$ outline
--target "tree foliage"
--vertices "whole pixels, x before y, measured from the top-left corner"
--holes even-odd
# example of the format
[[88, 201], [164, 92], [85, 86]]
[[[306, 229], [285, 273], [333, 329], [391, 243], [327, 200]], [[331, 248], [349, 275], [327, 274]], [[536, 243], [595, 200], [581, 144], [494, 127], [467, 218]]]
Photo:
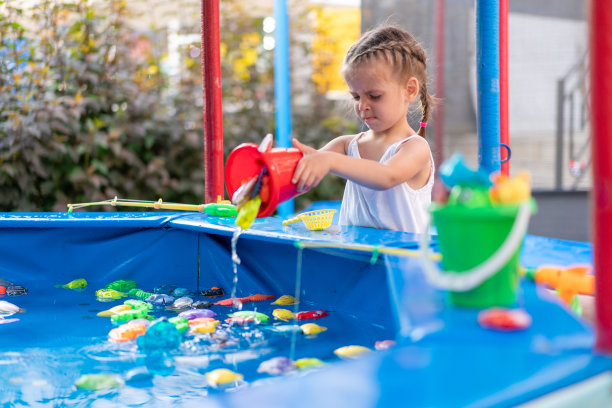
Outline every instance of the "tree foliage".
[[[167, 201], [198, 203], [203, 202], [203, 130], [201, 71], [198, 41], [180, 46], [180, 71], [171, 75], [163, 68], [167, 58], [168, 31], [152, 27], [145, 31], [133, 28], [128, 21], [135, 16], [125, 0], [92, 3], [86, 0], [43, 1], [30, 6], [0, 1], [0, 190], [0, 211], [33, 211], [65, 210], [68, 202], [96, 201], [113, 197], [151, 199], [162, 197]], [[274, 131], [273, 54], [262, 47], [261, 17], [249, 16], [242, 1], [223, 1], [221, 27], [225, 155], [238, 144], [247, 141], [259, 142], [264, 134]], [[328, 100], [306, 81], [299, 93], [310, 102], [296, 107], [293, 119], [295, 134], [308, 143], [317, 146], [334, 136], [354, 130], [354, 123]], [[336, 199], [341, 195], [341, 183], [331, 177], [324, 185], [302, 198], [301, 206], [309, 200]], [[293, 38], [293, 45], [308, 55], [310, 42]], [[197, 21], [179, 28], [184, 33], [199, 33]], [[303, 8], [302, 18], [301, 29], [307, 30], [307, 10]]]

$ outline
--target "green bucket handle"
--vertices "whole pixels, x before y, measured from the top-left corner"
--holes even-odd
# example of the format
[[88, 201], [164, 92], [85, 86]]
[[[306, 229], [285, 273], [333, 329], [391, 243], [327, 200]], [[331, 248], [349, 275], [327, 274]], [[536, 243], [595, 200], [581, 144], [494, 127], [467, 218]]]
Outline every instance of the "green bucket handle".
[[479, 265], [460, 273], [453, 271], [443, 271], [438, 268], [431, 258], [429, 243], [431, 218], [427, 219], [427, 224], [425, 230], [421, 235], [421, 239], [419, 243], [421, 258], [426, 276], [430, 283], [437, 287], [455, 292], [465, 292], [474, 289], [492, 276], [505, 265], [515, 252], [522, 242], [527, 231], [531, 210], [529, 201], [519, 205], [517, 215], [511, 230], [503, 243], [496, 252], [485, 261]]

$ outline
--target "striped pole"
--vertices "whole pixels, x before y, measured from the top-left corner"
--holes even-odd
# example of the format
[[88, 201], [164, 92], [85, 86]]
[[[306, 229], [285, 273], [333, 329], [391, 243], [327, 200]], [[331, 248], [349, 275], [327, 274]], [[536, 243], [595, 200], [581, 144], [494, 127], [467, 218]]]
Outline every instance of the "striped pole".
[[499, 68], [499, 0], [477, 0], [476, 4], [477, 64], [477, 73], [478, 128], [479, 150], [479, 164], [481, 168], [489, 172], [496, 172], [500, 170], [500, 98], [499, 93], [500, 89]]

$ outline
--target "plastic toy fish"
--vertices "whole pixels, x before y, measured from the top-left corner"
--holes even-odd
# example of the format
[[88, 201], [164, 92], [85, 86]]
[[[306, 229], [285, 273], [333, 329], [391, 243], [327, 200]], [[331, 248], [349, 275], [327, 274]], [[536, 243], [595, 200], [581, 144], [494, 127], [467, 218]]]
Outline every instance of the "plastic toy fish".
[[14, 285], [10, 284], [12, 285], [6, 286], [6, 290], [5, 294], [8, 296], [19, 296], [27, 294], [28, 290], [28, 289], [20, 285]]
[[[252, 295], [235, 299], [242, 303], [245, 303], [253, 301], [263, 301], [268, 300], [273, 298], [275, 297], [271, 295], [255, 294], [256, 295]], [[234, 299], [230, 298], [226, 299], [216, 302], [215, 301], [215, 305], [219, 305], [230, 306], [234, 305]]]
[[0, 295], [2, 295], [6, 294], [7, 288], [4, 286], [0, 286]]
[[15, 318], [6, 319], [0, 316], [0, 324], [6, 324], [16, 322], [20, 320], [21, 319]]
[[100, 289], [95, 292], [96, 297], [100, 298], [101, 299], [119, 299], [123, 297], [126, 297], [127, 295], [126, 293], [117, 291], [112, 289]]
[[243, 229], [243, 230], [247, 230], [252, 224], [257, 216], [259, 209], [261, 205], [261, 199], [259, 195], [258, 195], [238, 208], [238, 215], [236, 219], [236, 225]]
[[243, 380], [243, 375], [232, 371], [228, 369], [224, 368], [221, 368], [205, 373], [206, 380], [213, 386], [225, 385], [230, 383], [234, 383]]
[[177, 298], [190, 296], [192, 292], [185, 288], [179, 288], [181, 287], [174, 289], [171, 293], [171, 295], [177, 297]]
[[488, 173], [482, 169], [475, 170], [467, 166], [461, 154], [456, 153], [440, 165], [438, 174], [443, 183], [450, 188], [458, 185], [463, 186], [474, 186], [489, 187], [491, 184]]
[[202, 321], [196, 324], [190, 324], [190, 331], [193, 333], [211, 333], [215, 331], [217, 326], [219, 323], [219, 321], [214, 319], [210, 319], [209, 321]]
[[319, 359], [315, 358], [303, 358], [296, 360], [294, 364], [296, 368], [302, 370], [322, 367], [326, 365], [324, 362]]
[[294, 319], [295, 318], [295, 314], [289, 310], [285, 309], [274, 309], [272, 313], [272, 314], [275, 318], [280, 320], [287, 321], [290, 319]]
[[282, 325], [277, 325], [269, 327], [269, 330], [280, 333], [285, 334], [290, 334], [294, 332], [301, 332], [301, 330], [298, 325], [284, 324]]
[[330, 312], [323, 310], [316, 310], [314, 311], [308, 311], [300, 312], [296, 314], [296, 318], [299, 320], [306, 319], [316, 319], [328, 316]]
[[213, 305], [212, 302], [206, 301], [197, 301], [193, 303], [192, 306], [193, 307], [198, 309], [209, 308]]
[[309, 335], [314, 335], [327, 330], [327, 328], [322, 326], [320, 326], [314, 323], [307, 323], [302, 325], [301, 324], [300, 328], [304, 334]]
[[5, 301], [0, 301], [0, 317], [3, 317], [10, 316], [16, 313], [24, 313], [25, 309], [20, 308], [17, 306], [9, 302]]
[[169, 319], [168, 318], [168, 322], [174, 324], [177, 329], [180, 333], [182, 333], [189, 329], [189, 326], [187, 318], [176, 316]]
[[266, 315], [262, 313], [253, 311], [239, 311], [228, 315], [228, 316], [233, 317], [241, 317], [246, 319], [250, 319], [254, 321], [265, 322], [269, 321], [269, 317]]
[[536, 283], [545, 285], [551, 288], [557, 289], [559, 296], [568, 306], [574, 298], [576, 294], [593, 295], [595, 288], [595, 277], [593, 273], [593, 266], [589, 264], [583, 265], [574, 265], [566, 267], [554, 265], [542, 265], [536, 268], [526, 268], [525, 277], [535, 281]]
[[124, 302], [124, 304], [129, 305], [134, 309], [137, 310], [143, 310], [148, 312], [148, 311], [152, 309], [152, 305], [149, 303], [140, 300], [134, 299], [129, 299]]
[[262, 362], [259, 366], [257, 370], [258, 373], [266, 373], [272, 375], [277, 375], [286, 373], [295, 370], [295, 365], [292, 360], [286, 357], [278, 356]]
[[75, 386], [80, 389], [91, 390], [100, 390], [112, 388], [117, 388], [123, 386], [124, 382], [120, 376], [115, 374], [86, 374], [78, 378], [75, 383]]
[[478, 317], [478, 322], [482, 327], [500, 331], [512, 331], [523, 330], [531, 326], [532, 318], [524, 310], [519, 309], [491, 308], [479, 312]]
[[178, 316], [180, 317], [184, 317], [190, 320], [203, 317], [210, 318], [217, 316], [217, 313], [209, 309], [192, 309], [181, 312]]
[[502, 174], [497, 175], [494, 180], [494, 184], [490, 191], [492, 201], [504, 204], [517, 204], [528, 200], [531, 196], [531, 178], [528, 172], [521, 172], [511, 178]]
[[136, 288], [137, 287], [137, 283], [135, 281], [131, 280], [117, 280], [112, 282], [106, 286], [107, 289], [111, 289], [122, 292], [128, 292], [132, 289]]
[[117, 342], [125, 342], [130, 340], [134, 340], [138, 336], [145, 334], [147, 328], [144, 324], [139, 322], [131, 321], [113, 329], [111, 329], [108, 335], [110, 341]]
[[375, 344], [375, 349], [380, 351], [381, 350], [386, 350], [396, 345], [396, 341], [392, 340], [384, 340], [380, 341], [376, 341]]
[[218, 325], [219, 321], [211, 317], [198, 317], [198, 318], [187, 320], [187, 322], [189, 326], [193, 326], [201, 324], [206, 324], [213, 323]]
[[335, 354], [342, 358], [356, 358], [364, 354], [373, 351], [367, 347], [356, 345], [350, 345], [348, 346], [341, 347], [333, 351]]
[[110, 320], [114, 323], [122, 323], [137, 319], [146, 319], [148, 312], [148, 310], [138, 309], [128, 309], [130, 310], [125, 310], [112, 315]]
[[57, 285], [54, 287], [59, 287], [69, 289], [81, 289], [86, 287], [88, 282], [84, 279], [77, 279], [63, 285]]
[[149, 292], [136, 288], [133, 288], [128, 291], [128, 295], [140, 299], [145, 300], [154, 295], [153, 293]]
[[163, 351], [179, 348], [182, 339], [182, 335], [178, 330], [174, 324], [162, 318], [151, 324], [144, 335], [137, 337], [137, 343], [138, 347], [146, 352]]
[[297, 304], [300, 302], [296, 298], [290, 295], [284, 295], [282, 296], [281, 296], [273, 302], [272, 303], [272, 304], [285, 305], [292, 305]]
[[175, 299], [175, 298], [169, 295], [165, 294], [152, 294], [144, 300], [148, 301], [146, 302], [151, 302], [151, 303], [164, 305], [171, 304]]
[[211, 289], [205, 290], [200, 292], [201, 295], [207, 297], [214, 297], [223, 296], [225, 293], [223, 289], [218, 287], [212, 287]]
[[154, 293], [163, 294], [171, 294], [171, 292], [178, 286], [174, 285], [163, 285], [156, 287], [153, 291]]
[[110, 317], [120, 312], [127, 310], [131, 310], [132, 306], [124, 304], [122, 304], [113, 307], [107, 310], [99, 312], [96, 316], [106, 317]]
[[189, 297], [181, 297], [177, 299], [176, 299], [170, 307], [169, 305], [169, 309], [173, 309], [178, 310], [188, 308], [193, 304], [193, 299]]

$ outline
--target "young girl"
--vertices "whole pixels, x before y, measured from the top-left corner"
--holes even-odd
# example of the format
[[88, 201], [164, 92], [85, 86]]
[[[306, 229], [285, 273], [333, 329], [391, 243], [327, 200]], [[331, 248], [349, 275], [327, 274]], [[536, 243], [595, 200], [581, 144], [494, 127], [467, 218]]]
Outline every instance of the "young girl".
[[[340, 225], [354, 225], [412, 232], [422, 232], [434, 182], [434, 164], [430, 149], [425, 137], [425, 130], [431, 106], [431, 99], [426, 86], [426, 56], [423, 49], [413, 36], [400, 28], [385, 26], [365, 33], [348, 51], [343, 63], [342, 73], [354, 100], [355, 113], [370, 129], [357, 135], [348, 135], [337, 137], [318, 151], [294, 139], [293, 144], [305, 154], [296, 169], [292, 180], [300, 191], [317, 186], [323, 177], [330, 172], [347, 179], [339, 217]], [[422, 107], [422, 119], [418, 133], [408, 125], [407, 116], [410, 104], [418, 98]]]

